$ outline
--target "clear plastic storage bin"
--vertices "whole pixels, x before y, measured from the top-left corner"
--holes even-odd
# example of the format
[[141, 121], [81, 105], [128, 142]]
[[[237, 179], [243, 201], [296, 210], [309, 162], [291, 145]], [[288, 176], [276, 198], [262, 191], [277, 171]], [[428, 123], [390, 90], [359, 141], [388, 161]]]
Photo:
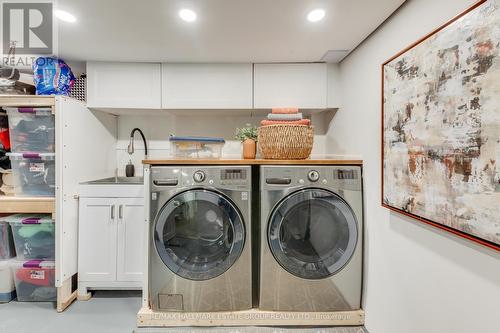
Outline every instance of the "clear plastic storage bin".
[[17, 258], [20, 261], [33, 259], [54, 260], [55, 256], [55, 225], [51, 216], [44, 214], [16, 214], [3, 218], [8, 221], [12, 229]]
[[0, 217], [0, 260], [10, 259], [16, 255], [15, 251], [13, 238], [11, 228], [8, 222], [4, 220], [4, 217]]
[[173, 136], [169, 138], [171, 145], [171, 155], [175, 158], [209, 159], [220, 159], [222, 154], [222, 149], [225, 143], [225, 140], [221, 138], [193, 137], [179, 137]]
[[56, 301], [55, 274], [55, 261], [30, 260], [32, 261], [14, 261], [12, 265], [12, 269], [14, 276], [16, 292], [18, 301], [33, 302]]
[[4, 303], [9, 302], [16, 298], [15, 285], [14, 280], [11, 268], [12, 262], [11, 260], [0, 260], [0, 303]]
[[6, 153], [10, 158], [12, 166], [15, 196], [55, 196], [55, 153]]
[[7, 112], [8, 116], [11, 147], [12, 152], [55, 152], [55, 118], [52, 112], [51, 108], [38, 108], [20, 107], [18, 108], [4, 108]]

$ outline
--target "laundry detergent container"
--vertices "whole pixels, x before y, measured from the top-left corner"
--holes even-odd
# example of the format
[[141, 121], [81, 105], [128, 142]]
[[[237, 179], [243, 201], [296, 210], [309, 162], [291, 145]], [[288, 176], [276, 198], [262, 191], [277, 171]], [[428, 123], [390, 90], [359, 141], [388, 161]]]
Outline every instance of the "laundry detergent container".
[[10, 259], [16, 255], [15, 250], [11, 227], [8, 222], [3, 218], [5, 217], [0, 217], [0, 260]]
[[33, 302], [56, 301], [55, 274], [55, 261], [29, 260], [31, 261], [15, 261], [12, 265], [12, 271], [14, 276], [16, 292], [18, 301]]
[[0, 303], [4, 303], [9, 302], [16, 298], [15, 285], [14, 280], [11, 268], [13, 261], [9, 260], [0, 260]]
[[14, 238], [16, 253], [16, 258], [20, 261], [33, 259], [54, 260], [55, 256], [55, 225], [51, 215], [43, 214], [15, 214], [4, 218], [10, 224]]
[[13, 180], [15, 196], [55, 196], [55, 153], [7, 153], [11, 161], [13, 173]]
[[11, 152], [31, 152], [50, 153], [55, 151], [55, 118], [52, 112], [51, 108], [40, 108], [21, 107], [17, 108], [3, 108], [7, 111], [9, 122], [9, 127], [11, 147]]

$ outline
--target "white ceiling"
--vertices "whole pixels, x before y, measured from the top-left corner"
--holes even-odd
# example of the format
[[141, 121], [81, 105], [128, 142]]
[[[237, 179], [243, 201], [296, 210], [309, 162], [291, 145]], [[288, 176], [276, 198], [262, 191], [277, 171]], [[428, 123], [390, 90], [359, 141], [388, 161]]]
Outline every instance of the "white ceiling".
[[[76, 23], [59, 22], [59, 56], [68, 60], [87, 60], [168, 62], [302, 62], [321, 61], [327, 50], [352, 50], [406, 0], [141, 0], [58, 0], [58, 8], [70, 12], [78, 18]], [[178, 16], [180, 8], [189, 8], [198, 13], [198, 19], [192, 23], [183, 22]], [[307, 13], [314, 8], [323, 8], [327, 13], [321, 22], [312, 23], [306, 20]], [[346, 54], [334, 52], [329, 57], [334, 61]]]

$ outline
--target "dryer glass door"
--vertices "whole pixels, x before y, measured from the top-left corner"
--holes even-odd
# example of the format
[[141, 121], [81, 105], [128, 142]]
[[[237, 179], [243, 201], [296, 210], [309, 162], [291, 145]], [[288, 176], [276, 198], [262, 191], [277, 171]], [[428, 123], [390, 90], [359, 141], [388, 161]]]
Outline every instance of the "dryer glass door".
[[166, 266], [174, 273], [184, 278], [194, 280], [207, 280], [218, 276], [223, 273], [233, 265], [241, 254], [244, 245], [245, 233], [242, 217], [235, 205], [222, 194], [212, 191], [199, 189], [178, 193], [164, 205], [160, 211], [155, 223], [154, 242], [159, 255]]
[[295, 276], [306, 279], [319, 279], [328, 277], [338, 272], [348, 263], [354, 252], [357, 243], [358, 233], [357, 221], [352, 210], [344, 200], [334, 193], [323, 189], [305, 189], [291, 194], [278, 203], [271, 215], [268, 227], [268, 243], [275, 258], [282, 267]]

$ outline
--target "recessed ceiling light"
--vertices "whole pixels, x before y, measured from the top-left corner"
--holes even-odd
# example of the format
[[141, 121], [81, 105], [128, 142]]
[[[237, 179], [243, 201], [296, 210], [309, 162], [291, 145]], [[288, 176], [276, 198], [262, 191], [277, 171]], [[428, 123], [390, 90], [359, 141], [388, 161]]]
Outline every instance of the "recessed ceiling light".
[[307, 14], [307, 19], [311, 22], [315, 22], [319, 21], [323, 19], [325, 15], [325, 11], [322, 9], [317, 9], [310, 11], [308, 15]]
[[54, 13], [55, 16], [59, 19], [65, 22], [73, 23], [76, 22], [76, 17], [69, 13], [65, 11], [61, 10], [55, 10]]
[[181, 9], [179, 12], [179, 14], [180, 18], [187, 22], [192, 22], [196, 20], [197, 18], [197, 14], [193, 11], [189, 9]]

